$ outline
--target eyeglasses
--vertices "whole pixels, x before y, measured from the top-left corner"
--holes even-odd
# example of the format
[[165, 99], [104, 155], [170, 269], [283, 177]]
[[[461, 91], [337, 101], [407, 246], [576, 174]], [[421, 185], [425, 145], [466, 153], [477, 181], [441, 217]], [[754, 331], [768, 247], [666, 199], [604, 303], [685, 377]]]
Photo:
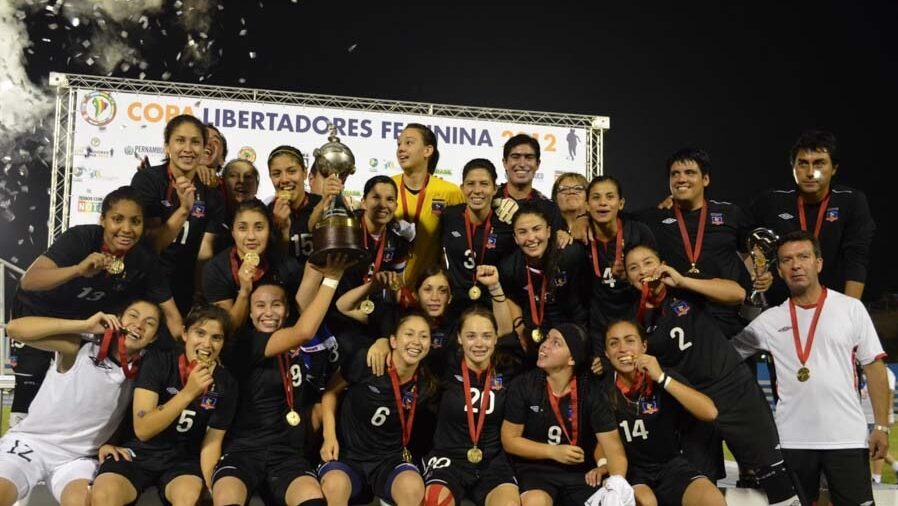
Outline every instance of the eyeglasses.
[[566, 185], [562, 185], [557, 188], [557, 193], [576, 193], [585, 192], [585, 187], [581, 185], [574, 185], [570, 186]]
[[536, 160], [536, 155], [532, 153], [525, 154], [519, 153], [513, 153], [508, 156], [508, 158], [514, 161], [520, 161], [522, 158], [528, 161], [532, 161]]

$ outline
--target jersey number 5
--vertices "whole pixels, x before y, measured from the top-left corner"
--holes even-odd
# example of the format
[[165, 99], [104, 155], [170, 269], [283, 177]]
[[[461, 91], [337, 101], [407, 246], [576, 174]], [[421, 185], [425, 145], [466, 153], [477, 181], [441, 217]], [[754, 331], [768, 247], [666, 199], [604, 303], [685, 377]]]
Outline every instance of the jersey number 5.
[[180, 417], [177, 423], [176, 428], [177, 431], [183, 433], [188, 432], [192, 427], [194, 423], [194, 419], [196, 412], [192, 410], [185, 409], [181, 413]]

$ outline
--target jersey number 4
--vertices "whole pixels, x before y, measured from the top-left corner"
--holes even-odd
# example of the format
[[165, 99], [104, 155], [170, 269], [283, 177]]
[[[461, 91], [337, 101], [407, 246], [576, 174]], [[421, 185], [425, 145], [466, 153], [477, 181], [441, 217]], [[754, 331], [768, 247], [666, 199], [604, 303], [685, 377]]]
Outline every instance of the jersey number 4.
[[627, 420], [621, 421], [619, 425], [624, 433], [625, 438], [627, 442], [632, 442], [636, 438], [640, 437], [644, 440], [647, 440], [649, 434], [642, 419], [637, 419], [633, 421], [632, 430], [629, 426]]

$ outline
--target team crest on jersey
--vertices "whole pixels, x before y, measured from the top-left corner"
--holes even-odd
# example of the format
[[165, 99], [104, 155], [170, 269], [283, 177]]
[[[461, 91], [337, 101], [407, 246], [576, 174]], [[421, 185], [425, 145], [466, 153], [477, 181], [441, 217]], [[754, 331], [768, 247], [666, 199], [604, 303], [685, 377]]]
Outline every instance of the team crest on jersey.
[[204, 218], [206, 210], [206, 204], [202, 201], [195, 201], [191, 210], [190, 215], [196, 218]]
[[390, 262], [392, 261], [395, 254], [395, 247], [390, 246], [386, 246], [384, 250], [384, 254], [383, 261], [386, 262]]
[[839, 208], [828, 208], [825, 215], [825, 220], [832, 223], [839, 219]]
[[711, 224], [714, 225], [723, 225], [724, 223], [723, 213], [717, 213], [711, 212], [713, 213], [710, 213]]
[[412, 387], [403, 393], [402, 401], [402, 405], [404, 409], [410, 410], [411, 409], [416, 397], [416, 387], [414, 384]]
[[491, 378], [491, 389], [497, 391], [502, 389], [504, 385], [504, 381], [503, 377], [501, 373], [497, 373], [496, 375]]
[[443, 347], [445, 340], [445, 335], [441, 332], [437, 332], [432, 334], [432, 339], [431, 348], [435, 349], [439, 349]]
[[687, 302], [682, 300], [677, 300], [671, 307], [676, 316], [680, 317], [684, 316], [688, 314], [690, 310], [690, 306]]
[[215, 392], [208, 392], [202, 396], [200, 402], [200, 408], [207, 410], [211, 410], [215, 409], [217, 404], [218, 398], [218, 394]]
[[669, 225], [677, 222], [675, 218], [667, 218], [661, 221], [663, 222], [661, 223]]
[[441, 199], [440, 200], [434, 199], [431, 205], [431, 210], [433, 214], [440, 216], [444, 210], [446, 206], [445, 201]]
[[496, 247], [497, 243], [497, 236], [496, 234], [491, 232], [487, 239], [486, 248], [487, 249], [493, 249]]
[[646, 415], [651, 415], [657, 413], [659, 410], [658, 401], [654, 398], [649, 399], [643, 399], [639, 401], [639, 410], [641, 414]]
[[566, 271], [561, 271], [555, 276], [554, 283], [556, 287], [562, 287], [566, 285], [568, 280]]
[[785, 212], [780, 214], [777, 216], [783, 220], [790, 220], [794, 218], [794, 216], [789, 213]]

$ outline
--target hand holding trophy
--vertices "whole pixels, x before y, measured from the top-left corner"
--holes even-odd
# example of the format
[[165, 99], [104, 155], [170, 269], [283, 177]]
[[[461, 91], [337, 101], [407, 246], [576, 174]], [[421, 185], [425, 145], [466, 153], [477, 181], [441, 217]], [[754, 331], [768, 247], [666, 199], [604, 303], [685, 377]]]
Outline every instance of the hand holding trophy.
[[[752, 230], [746, 241], [747, 248], [753, 261], [755, 277], [760, 277], [769, 272], [776, 260], [776, 244], [779, 238], [775, 232], [767, 228], [760, 227]], [[750, 322], [769, 306], [763, 291], [753, 290], [739, 313]]]

